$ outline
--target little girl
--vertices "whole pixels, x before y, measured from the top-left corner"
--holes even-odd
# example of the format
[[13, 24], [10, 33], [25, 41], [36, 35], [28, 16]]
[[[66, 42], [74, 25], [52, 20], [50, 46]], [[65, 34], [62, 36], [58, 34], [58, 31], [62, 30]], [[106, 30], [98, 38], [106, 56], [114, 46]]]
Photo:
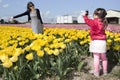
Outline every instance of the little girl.
[[91, 40], [89, 49], [91, 53], [92, 51], [94, 58], [94, 70], [90, 71], [90, 73], [92, 73], [96, 76], [98, 77], [100, 73], [100, 68], [99, 70], [100, 63], [100, 59], [102, 62], [103, 70], [103, 74], [106, 75], [107, 73], [107, 68], [108, 62], [106, 56], [106, 37], [105, 30], [107, 26], [107, 22], [105, 18], [105, 17], [107, 14], [105, 9], [101, 8], [97, 8], [94, 12], [93, 17], [95, 18], [93, 19], [89, 19], [88, 16], [88, 12], [87, 10], [84, 16], [83, 17], [85, 22], [89, 27], [90, 25], [90, 34]]

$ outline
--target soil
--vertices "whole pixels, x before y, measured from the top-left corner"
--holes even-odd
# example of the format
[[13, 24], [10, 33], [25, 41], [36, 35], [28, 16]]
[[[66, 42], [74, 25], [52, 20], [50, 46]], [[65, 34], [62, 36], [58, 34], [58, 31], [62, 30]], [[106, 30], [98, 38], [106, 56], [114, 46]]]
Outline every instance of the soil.
[[102, 73], [102, 69], [99, 77], [97, 77], [89, 73], [89, 71], [93, 69], [93, 58], [92, 57], [88, 57], [84, 60], [86, 63], [86, 64], [83, 68], [81, 72], [74, 72], [73, 79], [71, 80], [120, 80], [120, 65], [111, 63], [108, 63], [108, 74], [107, 75], [103, 75]]

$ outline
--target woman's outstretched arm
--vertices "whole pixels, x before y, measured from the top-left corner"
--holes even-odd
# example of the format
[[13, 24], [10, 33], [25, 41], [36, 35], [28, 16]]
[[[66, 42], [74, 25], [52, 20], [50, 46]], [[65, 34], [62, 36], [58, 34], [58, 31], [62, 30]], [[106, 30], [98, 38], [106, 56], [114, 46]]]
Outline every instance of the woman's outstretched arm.
[[23, 13], [19, 14], [15, 16], [12, 17], [15, 18], [16, 18], [24, 16], [30, 14], [28, 13], [30, 12], [26, 11]]

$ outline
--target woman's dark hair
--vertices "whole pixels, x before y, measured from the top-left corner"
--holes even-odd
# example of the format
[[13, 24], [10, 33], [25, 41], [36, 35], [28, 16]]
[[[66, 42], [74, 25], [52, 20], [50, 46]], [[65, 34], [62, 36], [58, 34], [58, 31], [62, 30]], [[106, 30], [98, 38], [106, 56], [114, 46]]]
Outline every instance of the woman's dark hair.
[[34, 6], [33, 2], [28, 2], [27, 5], [27, 10], [30, 10], [30, 7], [29, 9], [30, 5]]
[[99, 18], [104, 19], [107, 14], [106, 10], [102, 8], [97, 8], [94, 12], [94, 14], [98, 16]]

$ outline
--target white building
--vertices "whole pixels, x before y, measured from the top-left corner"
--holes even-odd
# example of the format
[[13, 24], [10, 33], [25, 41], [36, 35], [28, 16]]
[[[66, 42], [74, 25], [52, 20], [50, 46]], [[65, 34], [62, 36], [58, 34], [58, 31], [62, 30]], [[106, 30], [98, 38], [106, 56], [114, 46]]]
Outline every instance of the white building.
[[57, 16], [57, 23], [77, 23], [77, 17], [74, 17], [69, 15], [65, 15], [63, 16]]
[[[85, 22], [82, 15], [78, 16], [78, 23], [85, 23]], [[90, 17], [88, 18], [93, 19], [93, 16], [91, 15], [88, 16]]]
[[108, 23], [115, 24], [120, 24], [120, 11], [116, 10], [108, 10], [107, 12], [107, 16], [106, 17], [108, 21]]
[[79, 15], [77, 21], [78, 19], [78, 23], [85, 23], [84, 18], [83, 20], [83, 16], [80, 15], [80, 17]]
[[[83, 18], [81, 14], [77, 17], [74, 17], [70, 15], [58, 16], [57, 17], [57, 23], [85, 23]], [[108, 10], [107, 12], [107, 16], [106, 17], [108, 21], [108, 23], [113, 24], [120, 24], [120, 11], [116, 10]], [[93, 15], [89, 15], [90, 18], [93, 19]]]
[[[108, 21], [108, 23], [113, 24], [120, 24], [120, 11], [116, 10], [108, 10], [107, 12], [107, 16], [106, 17]], [[78, 23], [85, 23], [82, 16], [80, 15], [78, 18]], [[92, 19], [93, 18], [92, 15], [90, 15], [88, 16]]]

